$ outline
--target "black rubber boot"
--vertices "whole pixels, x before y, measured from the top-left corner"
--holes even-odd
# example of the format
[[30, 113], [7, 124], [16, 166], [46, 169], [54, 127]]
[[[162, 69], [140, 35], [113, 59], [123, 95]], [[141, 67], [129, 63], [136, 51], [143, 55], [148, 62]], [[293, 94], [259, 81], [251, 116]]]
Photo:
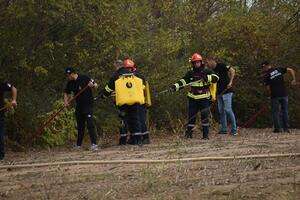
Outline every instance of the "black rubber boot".
[[119, 141], [119, 145], [126, 145], [127, 143], [127, 136], [122, 136], [124, 137], [120, 137]]
[[137, 144], [140, 146], [144, 145], [143, 144], [143, 136], [142, 135], [138, 135], [137, 137], [136, 135]]
[[209, 140], [208, 133], [209, 132], [203, 132], [203, 138], [201, 139], [205, 140]]
[[145, 134], [147, 135], [143, 135], [143, 144], [150, 144], [150, 139], [149, 134]]
[[193, 127], [188, 126], [186, 131], [185, 134], [185, 138], [188, 139], [192, 139], [192, 135], [193, 131], [192, 132]]
[[138, 144], [137, 141], [137, 136], [130, 136], [127, 142], [127, 144], [133, 145], [137, 145]]
[[185, 138], [188, 139], [192, 139], [192, 131], [190, 130], [191, 131], [187, 130], [185, 133]]

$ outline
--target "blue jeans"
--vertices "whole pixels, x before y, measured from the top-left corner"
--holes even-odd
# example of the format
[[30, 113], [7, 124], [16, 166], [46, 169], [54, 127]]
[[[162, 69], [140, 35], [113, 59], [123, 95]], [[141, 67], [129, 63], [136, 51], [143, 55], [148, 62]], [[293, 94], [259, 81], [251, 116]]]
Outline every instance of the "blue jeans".
[[0, 117], [0, 160], [4, 159], [5, 154], [4, 147], [4, 119], [1, 119]]
[[281, 105], [281, 108], [283, 116], [283, 129], [286, 130], [289, 128], [288, 108], [288, 98], [287, 96], [285, 97], [278, 97], [271, 99], [272, 115], [274, 123], [274, 129], [277, 130], [281, 130], [282, 126], [281, 128], [279, 113], [279, 108]]
[[228, 116], [230, 121], [231, 127], [231, 133], [234, 134], [237, 132], [237, 129], [235, 116], [232, 109], [232, 99], [233, 93], [227, 93], [220, 96], [217, 98], [218, 104], [219, 114], [220, 112], [221, 129], [220, 131], [224, 133], [227, 132], [227, 114]]

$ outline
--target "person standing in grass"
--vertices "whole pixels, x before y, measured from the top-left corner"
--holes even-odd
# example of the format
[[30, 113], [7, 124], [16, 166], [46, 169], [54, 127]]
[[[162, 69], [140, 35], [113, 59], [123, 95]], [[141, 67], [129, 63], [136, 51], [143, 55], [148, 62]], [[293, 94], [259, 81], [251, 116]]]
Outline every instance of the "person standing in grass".
[[12, 98], [11, 105], [14, 107], [18, 106], [17, 105], [17, 100], [16, 102], [17, 96], [17, 90], [13, 85], [9, 83], [3, 82], [0, 79], [0, 160], [3, 160], [5, 156], [4, 139], [4, 128], [5, 110], [6, 106], [4, 104], [4, 93], [8, 91], [11, 92], [11, 97]]
[[[274, 124], [274, 128], [273, 132], [278, 133], [283, 131], [285, 132], [289, 132], [289, 127], [288, 106], [288, 96], [284, 81], [284, 74], [288, 73], [288, 74], [292, 76], [291, 86], [292, 84], [293, 86], [297, 84], [294, 70], [291, 68], [273, 67], [268, 61], [264, 61], [261, 65], [262, 68], [265, 74], [264, 76], [264, 80], [265, 84], [270, 92], [271, 100], [272, 115]], [[283, 126], [281, 126], [279, 114], [279, 108], [280, 106], [282, 111], [283, 117]]]
[[89, 150], [93, 151], [98, 150], [97, 139], [93, 117], [93, 108], [94, 100], [92, 92], [92, 88], [96, 88], [97, 84], [94, 80], [85, 75], [78, 74], [72, 67], [68, 67], [64, 70], [68, 81], [64, 93], [64, 104], [66, 107], [69, 106], [69, 95], [72, 93], [77, 94], [83, 89], [87, 86], [89, 87], [79, 95], [76, 99], [76, 117], [78, 134], [76, 147], [77, 149], [81, 148], [82, 143], [85, 129], [85, 124], [87, 124], [87, 128], [90, 136], [91, 144]]
[[[127, 59], [123, 61], [123, 65], [117, 65], [119, 66], [106, 85], [104, 89], [100, 95], [103, 99], [109, 96], [114, 92], [116, 93], [116, 106], [118, 106], [120, 111], [124, 114], [124, 121], [127, 125], [129, 131], [131, 135], [129, 141], [126, 142], [127, 138], [127, 133], [120, 136], [120, 145], [128, 144], [137, 145], [144, 145], [143, 140], [142, 125], [140, 115], [142, 111], [142, 106], [144, 103], [144, 97], [142, 99], [138, 97], [145, 96], [143, 90], [145, 86], [145, 79], [142, 75], [138, 73], [133, 71], [135, 64], [131, 59]], [[124, 98], [124, 101], [118, 103], [118, 99], [121, 99]], [[123, 91], [122, 93], [118, 94], [117, 90], [118, 91]], [[126, 83], [127, 79], [131, 80]], [[115, 84], [118, 82], [123, 84]]]
[[238, 135], [235, 115], [232, 108], [233, 88], [232, 90], [233, 80], [235, 76], [235, 70], [232, 66], [224, 64], [225, 63], [218, 63], [213, 57], [209, 56], [205, 57], [205, 61], [208, 67], [215, 71], [219, 77], [219, 80], [217, 84], [217, 99], [218, 107], [220, 115], [221, 127], [219, 134], [227, 134], [227, 117], [229, 117], [229, 119], [231, 127], [231, 134], [234, 136]]
[[208, 117], [209, 113], [209, 108], [211, 95], [210, 90], [210, 84], [218, 82], [219, 78], [213, 70], [205, 68], [204, 62], [202, 57], [199, 53], [192, 54], [191, 61], [192, 69], [186, 73], [184, 77], [174, 84], [170, 86], [170, 91], [178, 91], [186, 86], [190, 85], [190, 89], [187, 95], [189, 104], [188, 109], [188, 123], [187, 128], [184, 136], [188, 139], [192, 139], [193, 130], [195, 126], [197, 114], [200, 110], [201, 116], [203, 138], [201, 139], [207, 140], [209, 139], [208, 134], [209, 136], [209, 121]]

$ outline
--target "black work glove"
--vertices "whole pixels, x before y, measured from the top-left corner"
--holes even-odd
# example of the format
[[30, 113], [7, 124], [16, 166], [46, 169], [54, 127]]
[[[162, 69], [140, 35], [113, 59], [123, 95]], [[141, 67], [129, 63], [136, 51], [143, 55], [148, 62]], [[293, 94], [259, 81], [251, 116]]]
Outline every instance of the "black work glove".
[[175, 85], [171, 85], [168, 90], [170, 92], [175, 92], [176, 90], [176, 86]]

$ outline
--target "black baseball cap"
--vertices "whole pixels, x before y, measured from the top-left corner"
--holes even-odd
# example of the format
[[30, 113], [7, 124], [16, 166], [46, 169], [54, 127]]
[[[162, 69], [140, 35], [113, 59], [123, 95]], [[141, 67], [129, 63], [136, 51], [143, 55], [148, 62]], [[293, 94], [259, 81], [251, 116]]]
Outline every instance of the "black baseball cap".
[[268, 61], [265, 61], [261, 63], [261, 66], [262, 68], [270, 64]]
[[64, 71], [65, 74], [70, 74], [75, 72], [74, 68], [70, 67], [66, 67]]

